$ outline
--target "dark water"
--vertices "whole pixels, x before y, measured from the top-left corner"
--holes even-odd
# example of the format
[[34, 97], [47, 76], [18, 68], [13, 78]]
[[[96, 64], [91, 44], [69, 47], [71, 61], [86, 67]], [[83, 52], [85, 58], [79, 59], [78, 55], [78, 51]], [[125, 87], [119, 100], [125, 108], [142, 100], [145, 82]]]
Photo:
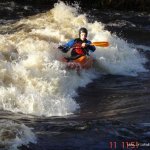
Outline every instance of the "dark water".
[[150, 45], [150, 40], [149, 42], [150, 36], [150, 14], [147, 12], [142, 12], [126, 11], [128, 12], [122, 11], [112, 11], [110, 10], [104, 11], [92, 10], [94, 11], [89, 11], [89, 17], [91, 20], [95, 20], [95, 18], [101, 22], [102, 22], [105, 24], [105, 28], [113, 33], [117, 34], [120, 37], [124, 38], [126, 41], [131, 42], [138, 44]]
[[[1, 110], [1, 119], [13, 120], [20, 123], [24, 123], [26, 126], [34, 128], [33, 131], [36, 135], [37, 139], [37, 144], [31, 144], [28, 146], [23, 146], [19, 148], [22, 150], [77, 150], [104, 150], [115, 149], [115, 143], [118, 150], [125, 149], [142, 149], [140, 150], [150, 149], [150, 146], [142, 146], [141, 143], [150, 143], [150, 77], [149, 72], [145, 73], [141, 73], [137, 76], [133, 77], [132, 76], [106, 75], [101, 75], [91, 83], [84, 88], [79, 88], [78, 91], [79, 96], [75, 97], [80, 106], [80, 110], [78, 110], [72, 115], [64, 117], [38, 117], [21, 114], [15, 114]], [[149, 47], [150, 45], [150, 14], [145, 13], [127, 12], [113, 12], [93, 10], [88, 11], [90, 21], [97, 20], [105, 23], [105, 28], [113, 33], [114, 33], [128, 41], [128, 42]], [[20, 10], [18, 5], [18, 10], [15, 5], [13, 13], [18, 14], [19, 18], [9, 15], [2, 18], [1, 24], [12, 22], [18, 19], [36, 12], [37, 13], [41, 11], [41, 9], [35, 9], [31, 6], [28, 6], [28, 13], [26, 13], [25, 9]], [[149, 60], [150, 56], [150, 53], [148, 49], [138, 48], [139, 52], [145, 55]], [[0, 10], [4, 9], [7, 3], [4, 3]], [[13, 3], [8, 3], [7, 6], [10, 5], [10, 8], [13, 8]], [[145, 66], [149, 70], [149, 61]], [[132, 141], [135, 146], [128, 146]], [[137, 148], [136, 143], [140, 143], [140, 147]], [[111, 143], [114, 146], [111, 148]]]

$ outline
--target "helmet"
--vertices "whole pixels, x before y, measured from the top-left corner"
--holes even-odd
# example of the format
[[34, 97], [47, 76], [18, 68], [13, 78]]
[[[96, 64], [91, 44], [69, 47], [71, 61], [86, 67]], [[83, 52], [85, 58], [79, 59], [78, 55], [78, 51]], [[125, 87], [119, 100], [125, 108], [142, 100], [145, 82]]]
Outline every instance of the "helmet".
[[83, 27], [79, 29], [79, 38], [81, 33], [81, 32], [86, 33], [86, 37], [88, 34], [88, 32], [86, 28]]

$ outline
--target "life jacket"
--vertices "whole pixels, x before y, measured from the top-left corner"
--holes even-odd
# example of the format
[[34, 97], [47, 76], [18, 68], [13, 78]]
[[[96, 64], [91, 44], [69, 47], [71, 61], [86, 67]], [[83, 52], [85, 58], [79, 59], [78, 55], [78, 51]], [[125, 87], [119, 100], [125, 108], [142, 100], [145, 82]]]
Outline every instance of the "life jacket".
[[[74, 44], [72, 48], [73, 48], [71, 55], [75, 55], [73, 56], [78, 55], [86, 55], [87, 54], [86, 49], [81, 47], [81, 46], [83, 42], [84, 41], [79, 40], [81, 39], [76, 39]], [[85, 40], [84, 42], [86, 42]]]

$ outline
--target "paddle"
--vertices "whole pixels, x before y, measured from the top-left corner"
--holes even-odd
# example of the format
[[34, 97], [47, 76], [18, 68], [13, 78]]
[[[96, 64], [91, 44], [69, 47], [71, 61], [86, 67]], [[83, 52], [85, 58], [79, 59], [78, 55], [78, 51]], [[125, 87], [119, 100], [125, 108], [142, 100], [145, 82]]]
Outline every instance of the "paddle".
[[[109, 42], [92, 42], [90, 45], [102, 47], [108, 47], [109, 46]], [[60, 46], [57, 48], [64, 52], [67, 52], [63, 46]], [[76, 48], [82, 48], [80, 47], [73, 47]]]
[[89, 45], [104, 47], [108, 47], [109, 46], [109, 42], [94, 42]]

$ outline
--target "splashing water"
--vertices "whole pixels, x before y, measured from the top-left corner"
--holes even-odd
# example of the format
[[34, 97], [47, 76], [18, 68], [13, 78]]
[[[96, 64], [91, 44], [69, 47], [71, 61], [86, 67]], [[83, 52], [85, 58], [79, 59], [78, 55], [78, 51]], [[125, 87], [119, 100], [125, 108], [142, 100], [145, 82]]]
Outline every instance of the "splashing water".
[[105, 70], [106, 73], [115, 74], [131, 75], [146, 71], [143, 65], [147, 60], [137, 52], [137, 50], [132, 48], [123, 40], [114, 35], [111, 35], [109, 31], [104, 30], [104, 25], [99, 22], [89, 23], [85, 14], [78, 14], [77, 9], [61, 2], [55, 4], [54, 8], [47, 12], [23, 19], [13, 24], [8, 24], [4, 26], [0, 26], [0, 32], [3, 30], [9, 34], [0, 35], [0, 56], [1, 60], [0, 67], [0, 109], [7, 110], [14, 112], [21, 112], [27, 114], [32, 114], [40, 116], [44, 115], [47, 116], [62, 116], [70, 114], [79, 108], [79, 106], [73, 98], [77, 94], [76, 89], [80, 86], [84, 86], [96, 77], [94, 70], [83, 70], [80, 76], [74, 71], [67, 71], [64, 64], [63, 64], [57, 59], [63, 55], [57, 50], [58, 45], [67, 42], [69, 39], [78, 37], [78, 28], [85, 26], [89, 31], [89, 39], [93, 41], [109, 41], [111, 45], [107, 48], [98, 47], [94, 57], [96, 58], [98, 66], [100, 70]]
[[32, 133], [31, 129], [26, 126], [23, 124], [14, 123], [13, 121], [4, 120], [0, 120], [0, 149], [3, 148], [1, 149], [14, 150], [18, 150], [18, 146], [19, 147], [22, 145], [27, 145], [31, 142], [32, 143], [36, 143], [36, 138], [34, 134]]

